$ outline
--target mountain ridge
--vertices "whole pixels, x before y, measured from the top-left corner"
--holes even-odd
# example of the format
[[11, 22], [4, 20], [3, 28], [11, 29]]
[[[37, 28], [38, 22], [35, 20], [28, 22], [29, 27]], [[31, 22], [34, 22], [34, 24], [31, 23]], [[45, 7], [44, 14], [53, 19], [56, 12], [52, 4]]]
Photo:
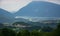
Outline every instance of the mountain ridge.
[[[20, 15], [21, 16], [26, 16], [37, 17], [35, 16], [42, 17], [60, 17], [59, 14], [60, 14], [60, 10], [58, 9], [60, 9], [60, 5], [48, 2], [44, 2], [38, 1], [40, 2], [33, 1], [35, 2], [32, 2], [17, 12], [15, 13], [17, 17], [18, 16]], [[57, 11], [58, 11], [58, 12], [57, 13]]]
[[9, 23], [13, 22], [13, 18], [14, 18], [13, 14], [12, 14], [5, 10], [1, 9], [0, 10], [0, 23]]

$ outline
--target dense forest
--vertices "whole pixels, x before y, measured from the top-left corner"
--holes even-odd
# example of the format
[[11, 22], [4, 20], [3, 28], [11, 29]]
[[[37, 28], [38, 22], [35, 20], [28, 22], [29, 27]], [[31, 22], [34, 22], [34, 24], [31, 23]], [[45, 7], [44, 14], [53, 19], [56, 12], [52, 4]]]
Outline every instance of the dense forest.
[[57, 28], [52, 30], [53, 31], [43, 31], [45, 30], [49, 30], [51, 28], [45, 29], [47, 28], [43, 28], [42, 30], [33, 30], [31, 31], [27, 30], [23, 30], [23, 29], [17, 32], [9, 28], [1, 28], [0, 31], [0, 36], [60, 36], [60, 22], [57, 26]]

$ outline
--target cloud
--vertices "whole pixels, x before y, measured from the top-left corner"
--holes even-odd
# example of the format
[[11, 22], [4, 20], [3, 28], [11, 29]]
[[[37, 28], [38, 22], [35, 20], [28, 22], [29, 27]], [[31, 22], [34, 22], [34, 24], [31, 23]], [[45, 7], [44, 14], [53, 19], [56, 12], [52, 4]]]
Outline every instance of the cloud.
[[46, 0], [32, 0], [35, 1], [48, 1]]
[[60, 0], [48, 0], [51, 1], [60, 1]]
[[1, 8], [11, 12], [12, 13], [16, 12], [17, 11], [31, 2], [31, 0], [0, 0], [0, 4], [1, 2], [0, 7]]
[[60, 5], [60, 0], [32, 0], [35, 1], [44, 1], [53, 3], [58, 4]]
[[35, 17], [23, 16], [17, 16], [15, 17], [16, 19], [20, 18], [27, 19], [27, 20], [35, 22], [43, 20], [51, 20], [51, 19], [55, 20], [59, 20], [60, 18], [56, 17]]
[[50, 2], [55, 3], [60, 5], [60, 0], [48, 0], [48, 2]]

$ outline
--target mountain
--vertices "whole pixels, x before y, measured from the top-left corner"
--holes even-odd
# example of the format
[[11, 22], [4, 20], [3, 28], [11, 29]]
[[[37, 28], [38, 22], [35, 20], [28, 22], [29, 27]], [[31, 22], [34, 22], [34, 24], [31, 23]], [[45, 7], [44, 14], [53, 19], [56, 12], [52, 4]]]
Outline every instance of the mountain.
[[0, 10], [0, 23], [12, 23], [14, 19], [14, 15], [13, 14], [8, 12], [8, 11], [1, 9]]
[[48, 2], [40, 1], [34, 1], [32, 2], [18, 11], [18, 12], [15, 13], [16, 16], [26, 16], [29, 17], [27, 16], [34, 17], [60, 17], [60, 5]]

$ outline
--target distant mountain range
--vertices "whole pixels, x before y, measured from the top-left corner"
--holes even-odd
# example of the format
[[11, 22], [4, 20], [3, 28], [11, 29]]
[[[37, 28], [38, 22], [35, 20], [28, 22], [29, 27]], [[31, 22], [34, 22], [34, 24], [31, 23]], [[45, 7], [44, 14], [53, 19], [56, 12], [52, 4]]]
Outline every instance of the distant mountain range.
[[[21, 9], [22, 9], [13, 14], [13, 13], [10, 13], [7, 11], [2, 9], [0, 9], [0, 23], [13, 23], [13, 22], [17, 22], [17, 21], [19, 22], [19, 21], [21, 22], [22, 21], [22, 22], [34, 22], [35, 20], [36, 22], [45, 22], [45, 20], [43, 20], [44, 18], [41, 19], [39, 17], [57, 17], [59, 21], [60, 20], [60, 5], [57, 4], [51, 3], [50, 2], [43, 2], [43, 1], [34, 1], [29, 4]], [[32, 21], [29, 20], [29, 19], [24, 19], [24, 18], [15, 18], [16, 16], [38, 17], [38, 18], [33, 18], [33, 19], [31, 19]], [[50, 21], [49, 22], [52, 21], [52, 22], [56, 22], [57, 19], [56, 20], [52, 21], [54, 18], [45, 18], [48, 19], [46, 22]], [[51, 21], [50, 19], [52, 19]], [[37, 20], [37, 21], [36, 21]], [[43, 21], [42, 20], [43, 20]]]
[[[18, 30], [18, 27], [19, 29], [27, 29], [28, 30], [40, 29], [44, 27], [48, 27], [48, 26], [52, 28], [56, 28], [57, 27], [57, 23], [60, 23], [60, 5], [57, 4], [51, 3], [50, 2], [37, 1], [37, 2], [36, 1], [31, 2], [31, 3], [21, 9], [21, 10], [17, 11], [16, 13], [10, 13], [7, 11], [6, 10], [0, 9], [0, 28], [5, 28], [6, 26], [7, 28], [13, 28], [15, 29]], [[21, 16], [23, 16], [21, 17]], [[20, 17], [19, 16], [20, 16]], [[16, 28], [17, 28], [17, 29]]]

